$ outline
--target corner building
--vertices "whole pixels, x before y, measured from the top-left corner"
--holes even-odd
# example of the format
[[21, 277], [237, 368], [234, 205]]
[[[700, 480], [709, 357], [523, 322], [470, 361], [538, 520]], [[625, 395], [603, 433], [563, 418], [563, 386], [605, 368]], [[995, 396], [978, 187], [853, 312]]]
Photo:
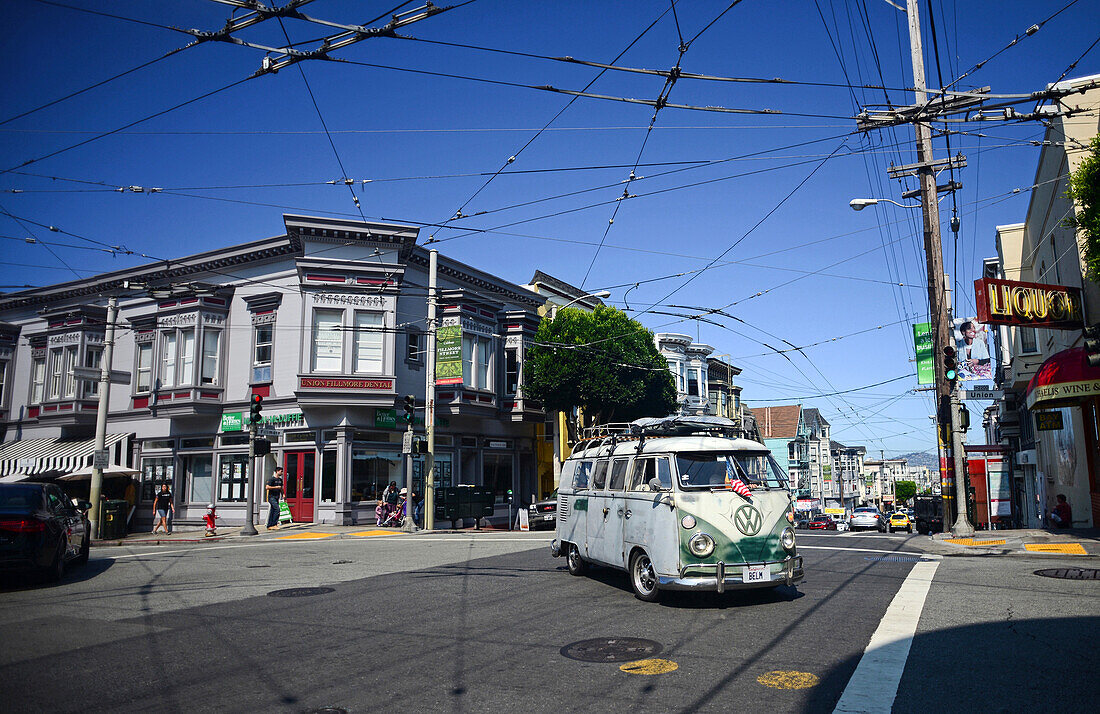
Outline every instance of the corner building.
[[[286, 215], [285, 235], [82, 280], [0, 296], [1, 361], [5, 377], [0, 395], [0, 474], [5, 480], [48, 479], [91, 463], [98, 385], [73, 377], [73, 365], [99, 366], [104, 342], [107, 296], [118, 295], [120, 307], [112, 369], [130, 371], [130, 382], [111, 387], [107, 433], [111, 464], [140, 469], [136, 527], [148, 520], [153, 487], [167, 481], [176, 493], [178, 522], [196, 522], [212, 501], [222, 522], [239, 525], [245, 518], [249, 402], [253, 394], [263, 396], [263, 430], [273, 432], [271, 457], [256, 459], [257, 482], [277, 464], [286, 468], [287, 497], [296, 522], [373, 523], [377, 498], [388, 483], [423, 482], [424, 455], [403, 456], [400, 404], [407, 393], [417, 397], [416, 433], [423, 437], [426, 391], [428, 250], [416, 245], [417, 227]], [[437, 324], [450, 329], [452, 380], [436, 387], [436, 485], [485, 484], [497, 494], [497, 515], [509, 514], [506, 496], [536, 493], [536, 425], [545, 420], [541, 407], [522, 398], [524, 353], [536, 330], [542, 298], [527, 289], [439, 255]], [[267, 509], [258, 486], [256, 518]]]

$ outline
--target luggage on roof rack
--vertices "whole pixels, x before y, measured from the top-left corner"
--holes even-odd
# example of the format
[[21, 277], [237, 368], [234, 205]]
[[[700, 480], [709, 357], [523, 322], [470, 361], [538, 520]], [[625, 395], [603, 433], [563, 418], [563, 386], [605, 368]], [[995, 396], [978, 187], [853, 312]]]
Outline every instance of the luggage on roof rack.
[[584, 430], [583, 440], [617, 437], [669, 435], [714, 434], [735, 437], [739, 435], [740, 431], [738, 424], [730, 419], [712, 416], [670, 416], [661, 418], [641, 418], [629, 423], [612, 423], [590, 427]]

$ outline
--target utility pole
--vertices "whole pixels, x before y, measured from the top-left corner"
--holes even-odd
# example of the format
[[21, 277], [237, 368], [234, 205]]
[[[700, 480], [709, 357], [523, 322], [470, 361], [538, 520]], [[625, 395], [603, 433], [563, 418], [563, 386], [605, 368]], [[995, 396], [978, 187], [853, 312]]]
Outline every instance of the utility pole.
[[[946, 305], [944, 303], [945, 287], [936, 180], [933, 167], [932, 143], [928, 127], [918, 119], [914, 123], [918, 161], [916, 168], [920, 183], [930, 310], [933, 329], [933, 346], [937, 401], [940, 405], [946, 400], [950, 405], [949, 413], [950, 447], [954, 465], [957, 514], [952, 530], [954, 536], [973, 536], [974, 530], [966, 517], [966, 474], [959, 422], [957, 390], [946, 379], [942, 362], [943, 348], [949, 344], [951, 334]], [[917, 106], [925, 106], [927, 99], [918, 0], [907, 0], [907, 14], [911, 47], [913, 73]]]
[[435, 443], [435, 361], [437, 330], [437, 270], [438, 252], [433, 248], [429, 253], [428, 313], [427, 317], [428, 335], [426, 347], [426, 390], [425, 423], [427, 442], [424, 481], [424, 530], [434, 530], [434, 491], [435, 463], [434, 459]]
[[106, 429], [109, 403], [110, 379], [115, 332], [118, 313], [118, 298], [112, 294], [108, 301], [107, 321], [104, 348], [101, 363], [98, 385], [98, 399], [93, 468], [90, 487], [90, 500], [92, 505], [90, 513], [90, 537], [96, 540], [99, 536], [99, 527], [102, 515], [101, 510], [102, 472], [101, 459], [106, 450]]

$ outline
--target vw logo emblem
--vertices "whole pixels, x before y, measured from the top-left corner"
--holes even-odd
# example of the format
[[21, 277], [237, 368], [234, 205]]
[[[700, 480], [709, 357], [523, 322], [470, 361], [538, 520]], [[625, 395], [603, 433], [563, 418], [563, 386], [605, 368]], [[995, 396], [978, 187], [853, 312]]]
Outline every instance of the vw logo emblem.
[[734, 522], [738, 529], [746, 535], [751, 536], [756, 535], [761, 529], [763, 520], [762, 515], [756, 508], [747, 504], [740, 507], [735, 513]]

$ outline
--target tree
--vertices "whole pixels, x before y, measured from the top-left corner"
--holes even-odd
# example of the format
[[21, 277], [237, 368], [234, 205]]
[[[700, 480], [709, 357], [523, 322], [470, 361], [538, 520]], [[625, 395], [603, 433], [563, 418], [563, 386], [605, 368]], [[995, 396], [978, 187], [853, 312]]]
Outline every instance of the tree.
[[1083, 254], [1085, 265], [1085, 277], [1094, 282], [1100, 282], [1100, 134], [1091, 139], [1088, 155], [1070, 176], [1070, 187], [1067, 192], [1068, 197], [1077, 204], [1076, 216], [1067, 220], [1067, 226], [1075, 227], [1079, 230], [1084, 241]]
[[526, 396], [541, 401], [546, 410], [569, 412], [575, 407], [581, 407], [592, 423], [628, 421], [645, 416], [666, 416], [676, 410], [676, 389], [666, 361], [657, 350], [652, 333], [617, 309], [600, 305], [592, 313], [570, 308], [560, 310], [554, 319], [543, 319], [536, 333], [535, 343], [526, 356], [523, 388]]
[[909, 501], [916, 495], [917, 487], [916, 483], [913, 481], [900, 480], [895, 482], [895, 493], [896, 503], [900, 504]]

